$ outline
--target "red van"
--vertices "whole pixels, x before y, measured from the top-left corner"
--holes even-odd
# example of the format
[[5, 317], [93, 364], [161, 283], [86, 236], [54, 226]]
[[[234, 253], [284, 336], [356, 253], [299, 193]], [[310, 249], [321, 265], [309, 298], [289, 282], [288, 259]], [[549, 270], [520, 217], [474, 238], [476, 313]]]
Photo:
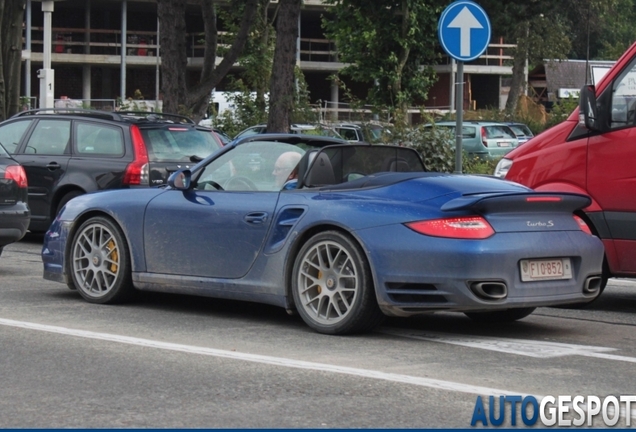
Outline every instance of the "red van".
[[497, 165], [495, 175], [520, 183], [540, 191], [562, 191], [584, 193], [592, 197], [592, 203], [581, 215], [595, 235], [602, 239], [605, 249], [603, 288], [609, 277], [636, 277], [636, 46], [636, 42], [622, 56], [607, 74], [594, 86], [584, 86], [581, 92], [579, 108], [572, 113], [567, 120], [545, 131], [506, 155]]

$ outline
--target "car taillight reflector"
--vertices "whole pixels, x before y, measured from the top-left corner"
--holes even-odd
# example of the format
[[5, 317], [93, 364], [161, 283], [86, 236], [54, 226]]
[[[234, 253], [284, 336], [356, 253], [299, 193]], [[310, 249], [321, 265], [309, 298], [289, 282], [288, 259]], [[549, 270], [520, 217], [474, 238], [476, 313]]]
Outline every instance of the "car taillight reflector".
[[526, 200], [528, 202], [559, 202], [563, 199], [560, 198], [562, 197], [539, 196], [537, 197], [527, 197]]
[[591, 230], [587, 223], [580, 217], [576, 215], [573, 215], [573, 217], [579, 226], [581, 230], [587, 234], [592, 235], [593, 235]]
[[488, 147], [487, 134], [487, 132], [485, 128], [482, 128], [481, 131], [482, 142], [485, 147]]
[[14, 165], [6, 167], [4, 178], [15, 181], [15, 182], [19, 188], [27, 188], [28, 185], [25, 171], [23, 167], [18, 165]]
[[421, 234], [438, 237], [454, 238], [459, 239], [484, 239], [492, 236], [495, 232], [491, 226], [483, 217], [475, 216], [461, 217], [449, 218], [421, 221], [406, 223], [406, 226]]
[[126, 168], [123, 181], [123, 185], [149, 185], [148, 158], [146, 146], [140, 131], [136, 125], [131, 125], [131, 132], [134, 154], [134, 159]]

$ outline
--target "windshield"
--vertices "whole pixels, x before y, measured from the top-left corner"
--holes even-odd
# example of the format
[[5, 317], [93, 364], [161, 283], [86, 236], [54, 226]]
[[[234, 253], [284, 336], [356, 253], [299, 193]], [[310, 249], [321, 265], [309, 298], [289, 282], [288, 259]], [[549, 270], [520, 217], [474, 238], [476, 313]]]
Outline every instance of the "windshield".
[[224, 190], [245, 191], [251, 190], [266, 191], [280, 191], [285, 183], [293, 173], [306, 150], [315, 148], [306, 144], [300, 144], [296, 145], [278, 142], [262, 141], [255, 141], [239, 145], [215, 159], [203, 169], [197, 180], [195, 188], [202, 190], [218, 190], [217, 184]]
[[148, 151], [148, 157], [151, 162], [189, 162], [193, 161], [192, 157], [203, 159], [221, 147], [214, 138], [209, 130], [199, 130], [185, 126], [176, 126], [148, 129], [140, 129]]
[[[462, 126], [462, 137], [465, 138], [475, 138], [476, 136], [476, 128], [473, 126]], [[451, 131], [452, 135], [455, 135], [455, 132], [456, 126], [444, 125], [437, 125], [437, 127], [441, 129], [445, 129]]]
[[523, 125], [510, 125], [510, 127], [517, 136], [531, 136], [533, 135], [529, 128], [527, 126]]
[[504, 138], [507, 139], [512, 138], [516, 138], [516, 136], [512, 130], [507, 126], [499, 125], [494, 126], [485, 126], [484, 129], [486, 132], [486, 139], [500, 139]]

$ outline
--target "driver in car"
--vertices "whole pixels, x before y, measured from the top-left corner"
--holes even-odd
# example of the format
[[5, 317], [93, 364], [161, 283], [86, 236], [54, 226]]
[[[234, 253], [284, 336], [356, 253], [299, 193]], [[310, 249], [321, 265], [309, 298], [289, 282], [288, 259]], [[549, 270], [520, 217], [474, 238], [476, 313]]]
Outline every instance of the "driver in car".
[[276, 185], [280, 190], [287, 181], [297, 178], [297, 165], [302, 156], [300, 153], [290, 151], [281, 154], [276, 160], [272, 174], [274, 176]]

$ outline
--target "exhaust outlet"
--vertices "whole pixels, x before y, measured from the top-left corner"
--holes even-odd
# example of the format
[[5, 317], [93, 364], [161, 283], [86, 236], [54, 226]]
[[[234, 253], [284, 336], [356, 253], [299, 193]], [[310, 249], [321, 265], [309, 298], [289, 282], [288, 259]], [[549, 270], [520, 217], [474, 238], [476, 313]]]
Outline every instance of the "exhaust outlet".
[[490, 300], [494, 301], [503, 299], [507, 297], [507, 286], [504, 282], [496, 281], [486, 281], [482, 282], [474, 282], [470, 284], [470, 289], [475, 295], [481, 299], [486, 300]]
[[598, 293], [601, 287], [602, 279], [600, 276], [589, 276], [585, 281], [583, 287], [583, 293], [587, 295], [592, 294]]

